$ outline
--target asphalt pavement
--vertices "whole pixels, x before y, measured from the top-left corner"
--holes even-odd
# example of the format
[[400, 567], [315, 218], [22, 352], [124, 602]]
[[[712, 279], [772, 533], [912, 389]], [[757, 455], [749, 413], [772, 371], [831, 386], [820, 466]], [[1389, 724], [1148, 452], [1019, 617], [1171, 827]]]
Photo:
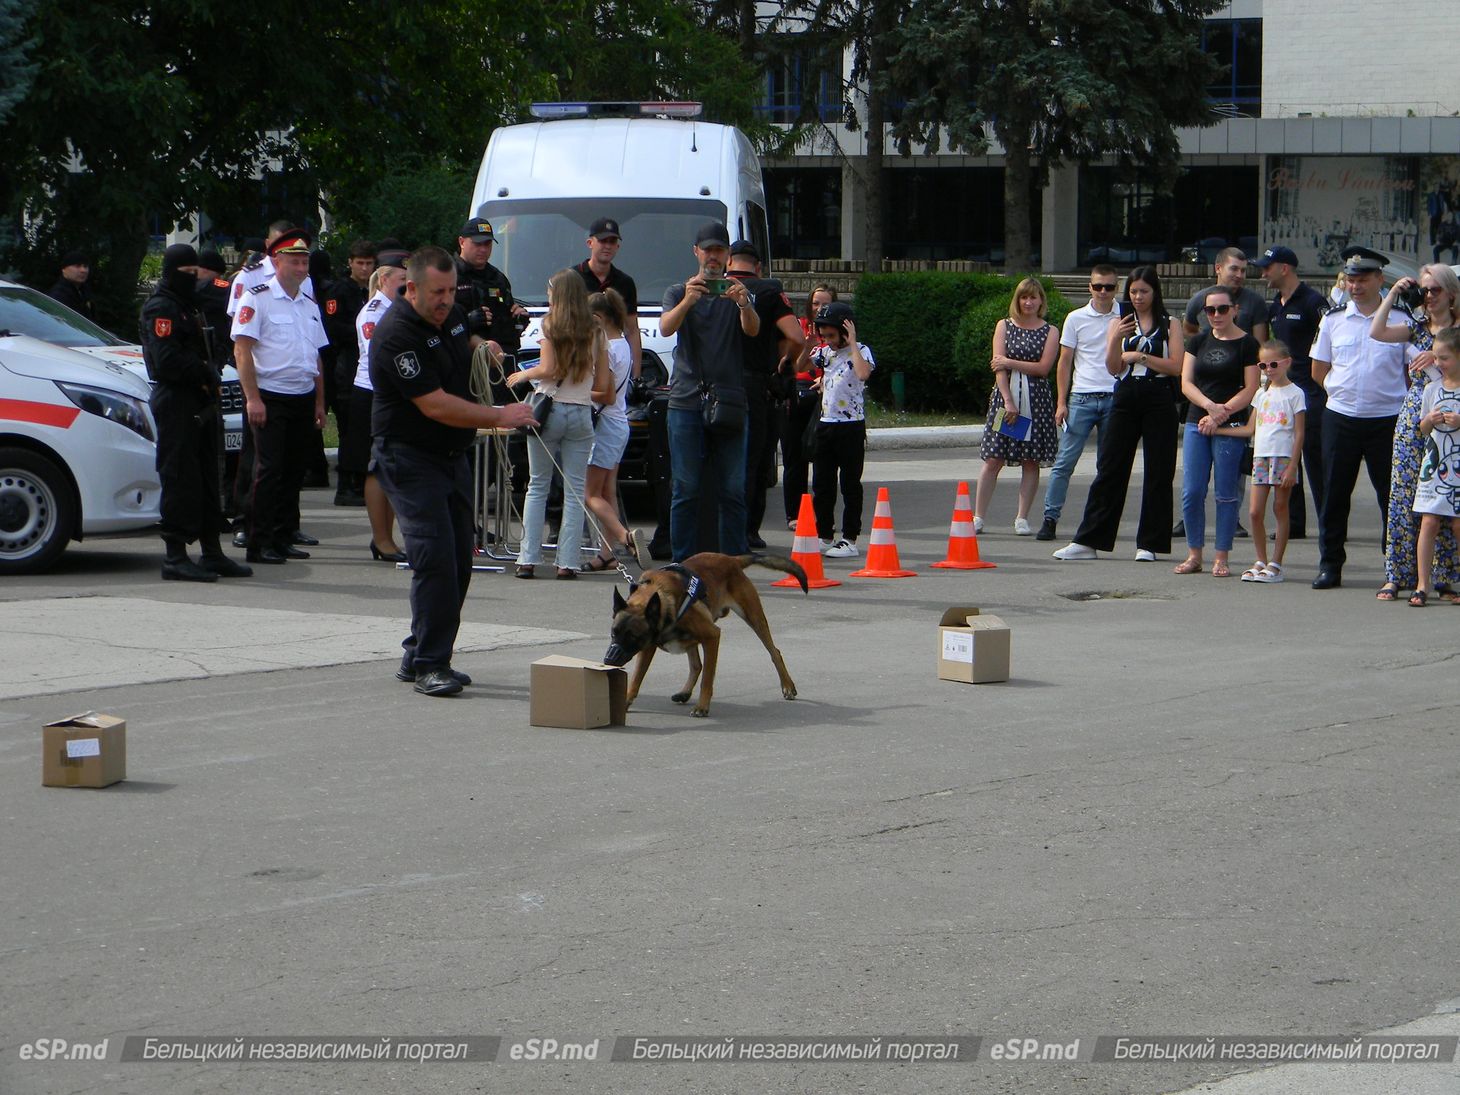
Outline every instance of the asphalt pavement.
[[[135, 539], [76, 544], [55, 572], [0, 583], [0, 1093], [915, 1092], [1274, 1095], [1460, 1091], [1454, 1063], [1262, 1065], [1251, 1045], [1383, 1033], [1422, 1040], [1360, 1053], [1455, 1052], [1460, 969], [1454, 952], [1458, 726], [1453, 691], [1460, 607], [1381, 604], [1378, 510], [1360, 487], [1343, 590], [1312, 592], [1316, 543], [1295, 542], [1282, 586], [1172, 574], [1173, 562], [1135, 563], [1132, 506], [1118, 552], [1091, 563], [1050, 559], [1078, 523], [1092, 468], [1082, 463], [1055, 544], [1013, 536], [1016, 471], [1004, 473], [980, 549], [996, 570], [940, 571], [958, 480], [977, 476], [976, 449], [927, 447], [869, 453], [867, 523], [879, 485], [889, 487], [904, 580], [848, 579], [861, 560], [825, 564], [844, 584], [803, 596], [752, 572], [801, 698], [784, 702], [767, 655], [741, 621], [728, 619], [710, 718], [671, 702], [684, 662], [661, 653], [626, 727], [578, 732], [528, 726], [529, 664], [550, 652], [597, 659], [606, 648], [612, 578], [529, 582], [483, 573], [472, 583], [456, 665], [477, 679], [459, 698], [426, 699], [394, 679], [410, 576], [368, 557], [364, 511], [333, 508], [329, 491], [305, 492], [305, 526], [323, 541], [311, 560], [208, 586], [159, 581], [160, 543]], [[128, 781], [98, 792], [40, 787], [40, 725], [88, 709], [128, 719]], [[1012, 627], [1012, 680], [978, 687], [936, 680], [937, 620], [947, 605], [976, 605]], [[264, 1059], [265, 1046], [306, 1036], [436, 1038], [496, 1061], [360, 1061]], [[741, 1061], [615, 1063], [609, 1058], [673, 1035]], [[877, 1060], [850, 1062], [810, 1043], [726, 1042], [725, 1038], [859, 1037]], [[209, 1037], [222, 1059], [123, 1060], [184, 1036]], [[958, 1063], [896, 1056], [892, 1035], [958, 1047]], [[1115, 1038], [1194, 1039], [1110, 1062]], [[537, 1038], [593, 1047], [593, 1059], [541, 1061]], [[106, 1049], [101, 1061], [45, 1060], [58, 1039]], [[1036, 1036], [1046, 1061], [1010, 1060]]]

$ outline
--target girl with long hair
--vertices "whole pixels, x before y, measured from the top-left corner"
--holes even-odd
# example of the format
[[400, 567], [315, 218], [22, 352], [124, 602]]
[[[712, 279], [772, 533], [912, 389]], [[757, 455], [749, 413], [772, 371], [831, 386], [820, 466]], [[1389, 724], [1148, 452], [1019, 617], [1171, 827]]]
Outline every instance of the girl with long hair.
[[605, 334], [615, 397], [598, 413], [594, 439], [587, 468], [586, 504], [597, 520], [602, 537], [599, 552], [583, 569], [594, 572], [609, 569], [618, 553], [639, 563], [637, 535], [619, 521], [617, 480], [618, 469], [630, 435], [626, 402], [628, 387], [635, 374], [631, 347], [625, 332], [628, 321], [627, 307], [621, 295], [613, 288], [590, 295], [589, 308]]

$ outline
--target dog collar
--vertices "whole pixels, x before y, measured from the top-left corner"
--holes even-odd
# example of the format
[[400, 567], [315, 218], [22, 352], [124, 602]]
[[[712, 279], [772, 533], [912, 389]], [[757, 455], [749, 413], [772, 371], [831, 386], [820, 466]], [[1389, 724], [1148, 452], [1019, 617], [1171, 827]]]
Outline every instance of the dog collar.
[[693, 607], [694, 603], [703, 598], [703, 584], [700, 578], [680, 563], [670, 563], [658, 569], [679, 573], [687, 580], [686, 594], [681, 603], [674, 621], [676, 625], [688, 611]]

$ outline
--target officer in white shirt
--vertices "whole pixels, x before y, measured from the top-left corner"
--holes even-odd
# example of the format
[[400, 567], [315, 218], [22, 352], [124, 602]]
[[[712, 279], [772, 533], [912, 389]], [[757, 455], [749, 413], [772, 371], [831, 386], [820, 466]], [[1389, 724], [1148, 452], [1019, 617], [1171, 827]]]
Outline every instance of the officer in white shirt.
[[299, 526], [299, 494], [315, 445], [314, 432], [324, 427], [325, 407], [320, 348], [328, 344], [316, 301], [303, 288], [307, 275], [312, 236], [305, 229], [291, 229], [268, 245], [275, 276], [245, 293], [232, 323], [235, 355], [255, 455], [247, 558], [251, 562], [273, 564], [310, 556], [292, 544]]
[[[1370, 318], [1381, 303], [1385, 255], [1355, 245], [1341, 252], [1350, 296], [1347, 303], [1328, 312], [1321, 321], [1310, 355], [1313, 380], [1325, 388], [1328, 400], [1323, 423], [1324, 503], [1319, 516], [1320, 571], [1311, 586], [1317, 590], [1340, 587], [1346, 556], [1345, 546], [1352, 495], [1362, 460], [1378, 498], [1381, 526], [1388, 510], [1394, 426], [1406, 393], [1406, 343], [1382, 343], [1369, 337]], [[1390, 325], [1404, 325], [1404, 317], [1391, 313]]]
[[1057, 458], [1050, 472], [1044, 505], [1044, 519], [1035, 539], [1053, 541], [1067, 493], [1069, 480], [1092, 430], [1097, 430], [1097, 445], [1111, 412], [1115, 380], [1106, 365], [1107, 329], [1113, 318], [1118, 278], [1115, 268], [1101, 264], [1093, 268], [1090, 279], [1091, 299], [1087, 305], [1068, 314], [1063, 325], [1056, 369], [1057, 402], [1054, 422], [1062, 431]]

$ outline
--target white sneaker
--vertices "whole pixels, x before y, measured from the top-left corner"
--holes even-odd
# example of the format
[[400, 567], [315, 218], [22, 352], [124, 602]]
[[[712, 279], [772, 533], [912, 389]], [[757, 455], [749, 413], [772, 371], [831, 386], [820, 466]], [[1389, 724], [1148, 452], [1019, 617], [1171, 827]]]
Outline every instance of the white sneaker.
[[826, 554], [833, 546], [833, 541], [829, 539], [819, 539], [819, 549], [822, 554]]
[[975, 515], [973, 519], [974, 531], [975, 535], [979, 535], [983, 533], [984, 529], [984, 523], [983, 519]]
[[827, 558], [850, 558], [859, 556], [859, 551], [855, 541], [842, 538], [823, 552]]
[[1052, 557], [1065, 561], [1076, 560], [1092, 560], [1097, 558], [1097, 552], [1093, 548], [1077, 543], [1072, 542], [1067, 546], [1052, 553]]
[[1032, 535], [1033, 530], [1026, 518], [1016, 518], [1014, 525], [1015, 534], [1019, 536], [1027, 536]]
[[1135, 561], [1142, 562], [1152, 562], [1156, 561], [1156, 555], [1151, 551], [1144, 549], [1138, 549], [1135, 555]]

